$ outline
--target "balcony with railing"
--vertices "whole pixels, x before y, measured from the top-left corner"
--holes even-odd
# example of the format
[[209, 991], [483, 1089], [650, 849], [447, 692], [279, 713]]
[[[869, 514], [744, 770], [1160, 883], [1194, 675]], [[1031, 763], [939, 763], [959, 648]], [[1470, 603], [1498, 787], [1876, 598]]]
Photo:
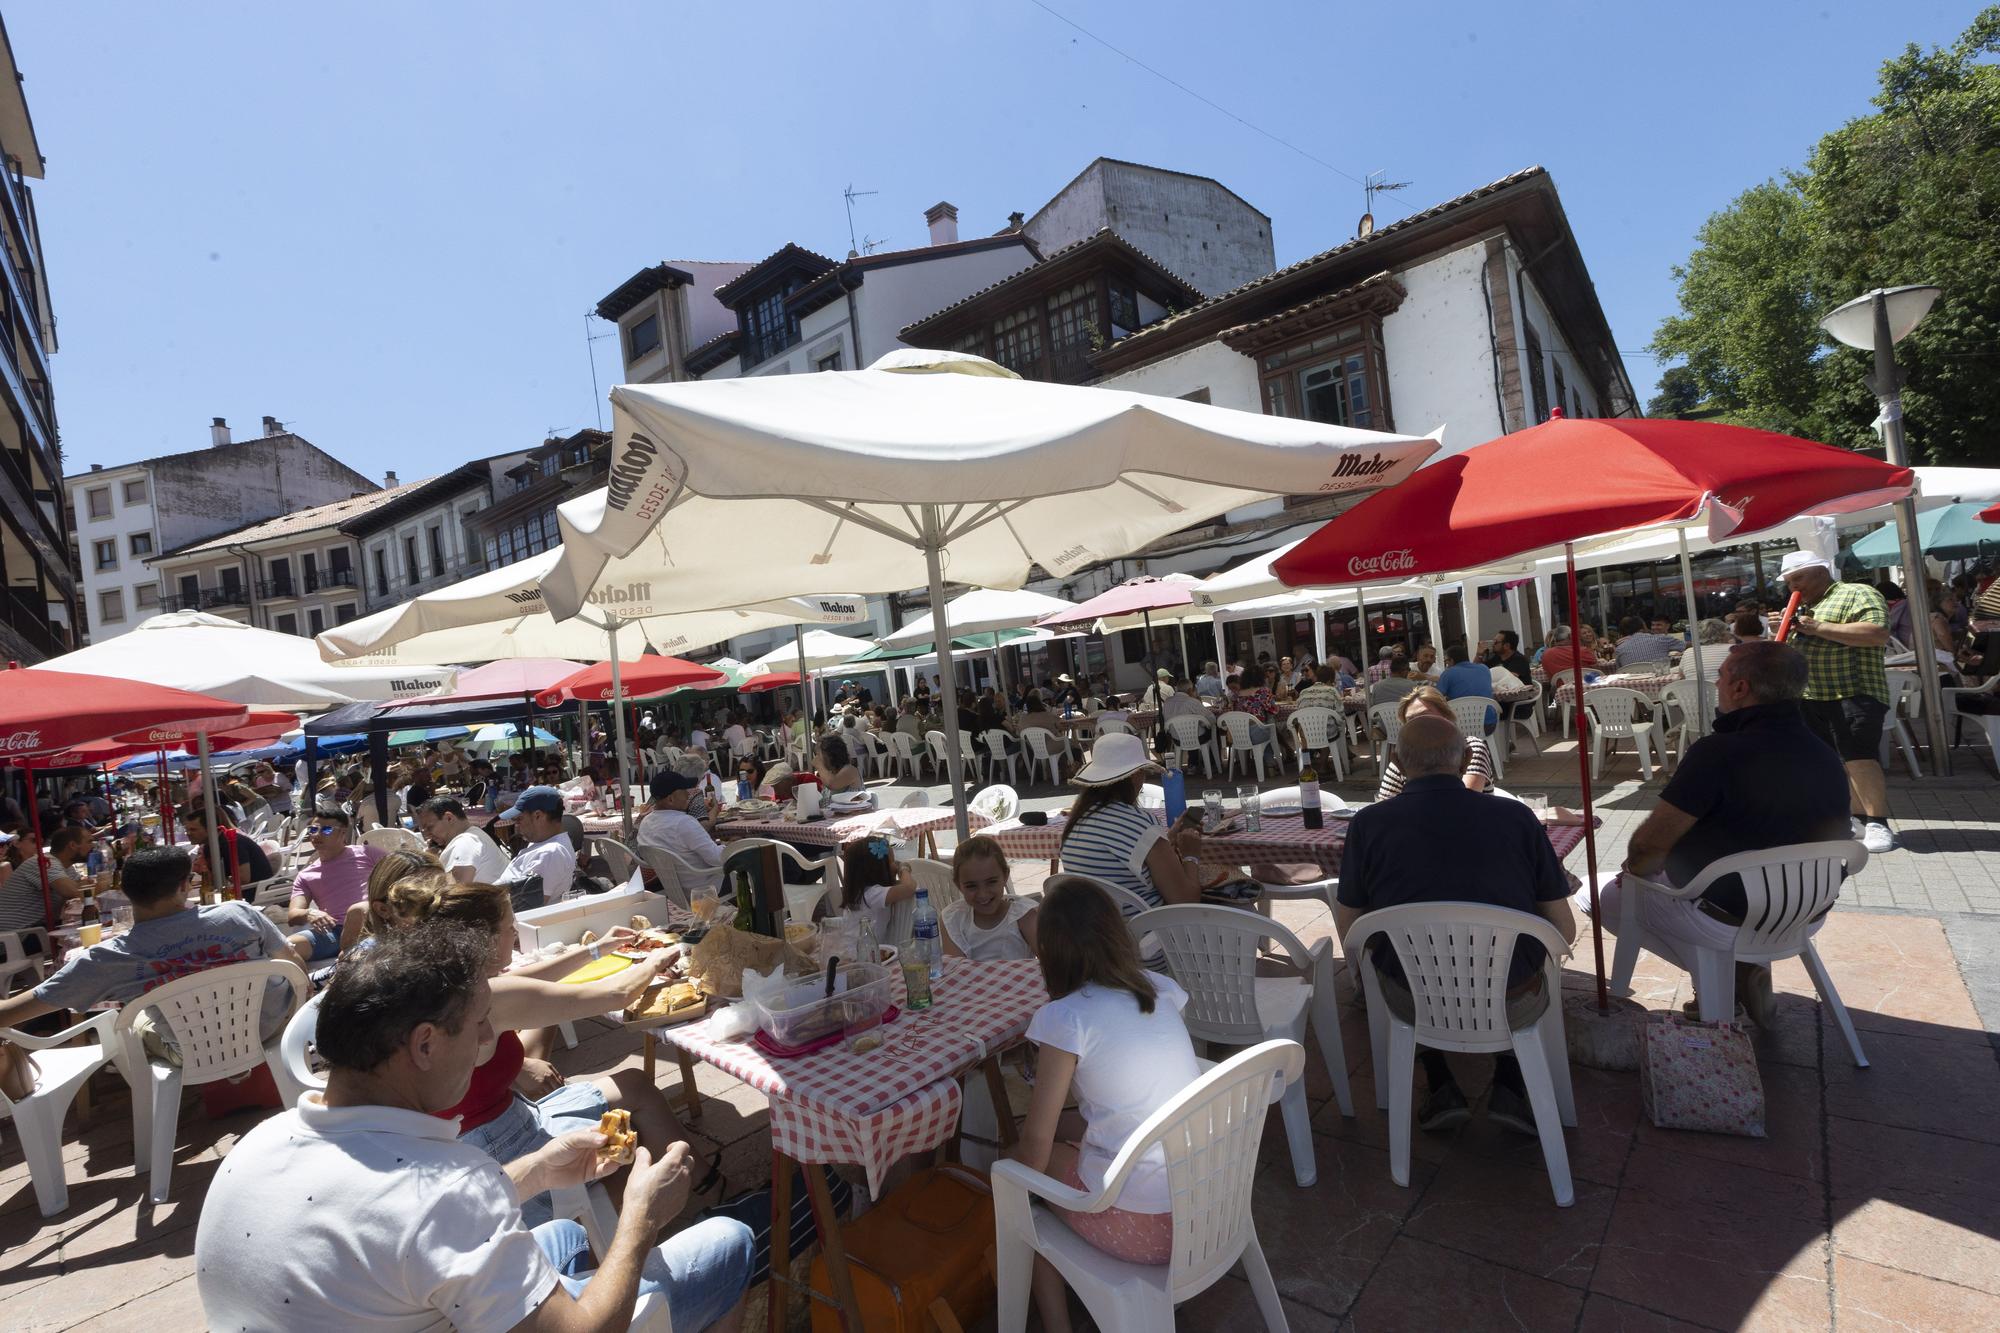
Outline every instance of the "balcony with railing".
[[242, 586], [202, 589], [193, 598], [177, 594], [162, 597], [160, 604], [162, 611], [180, 611], [193, 610], [204, 611], [247, 607], [249, 603], [248, 590]]
[[309, 594], [323, 589], [336, 588], [350, 588], [356, 586], [356, 573], [352, 567], [348, 568], [309, 572], [305, 575], [303, 583], [304, 591]]
[[18, 590], [9, 588], [0, 592], [0, 641], [4, 641], [8, 654], [32, 661], [61, 655], [70, 651], [71, 645], [65, 628], [51, 620], [48, 607], [38, 590]]

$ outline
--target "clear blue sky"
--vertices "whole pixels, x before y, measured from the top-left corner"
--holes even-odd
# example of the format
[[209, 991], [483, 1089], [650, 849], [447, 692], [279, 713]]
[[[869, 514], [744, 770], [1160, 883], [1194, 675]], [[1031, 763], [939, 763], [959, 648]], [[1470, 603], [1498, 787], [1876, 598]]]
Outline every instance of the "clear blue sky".
[[[4, 11], [49, 170], [36, 190], [62, 344], [53, 374], [70, 470], [204, 445], [212, 415], [249, 434], [267, 412], [372, 476], [394, 467], [405, 480], [594, 421], [617, 364], [615, 340], [595, 343], [601, 394], [593, 396], [584, 313], [637, 268], [664, 258], [757, 259], [788, 240], [837, 255], [848, 249], [842, 187], [878, 190], [857, 205], [856, 230], [897, 246], [923, 243], [922, 209], [944, 197], [970, 235], [1038, 205], [1099, 153], [1215, 176], [1272, 216], [1280, 264], [1349, 237], [1362, 205], [1360, 187], [1202, 104], [1024, 0], [865, 5], [601, 3], [93, 4], [40, 0]], [[1671, 273], [1703, 220], [1742, 190], [1800, 161], [1818, 135], [1867, 110], [1879, 62], [1909, 42], [1949, 42], [1977, 12], [1976, 4], [1714, 4], [1364, 5], [1341, 0], [1228, 7], [1208, 0], [1047, 0], [1054, 9], [1221, 105], [1357, 178], [1378, 167], [1413, 186], [1376, 212], [1388, 221], [1535, 162], [1551, 169], [1641, 396], [1655, 376], [1641, 349], [1674, 300]]]

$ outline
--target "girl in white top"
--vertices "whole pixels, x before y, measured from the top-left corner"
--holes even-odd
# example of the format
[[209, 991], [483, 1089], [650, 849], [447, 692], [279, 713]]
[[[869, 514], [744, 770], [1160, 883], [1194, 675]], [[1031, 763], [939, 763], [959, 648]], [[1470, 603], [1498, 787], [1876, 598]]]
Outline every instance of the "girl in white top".
[[[1200, 1070], [1180, 1013], [1189, 997], [1171, 978], [1143, 971], [1127, 922], [1106, 893], [1086, 879], [1061, 874], [1048, 882], [1039, 912], [1039, 958], [1050, 1001], [1035, 1013], [1026, 1036], [1040, 1046], [1033, 1100], [1014, 1157], [1031, 1168], [1086, 1192], [1098, 1190], [1116, 1154], [1143, 1121], [1199, 1077]], [[1065, 1224], [1094, 1247], [1126, 1262], [1160, 1264], [1169, 1259], [1172, 1237], [1171, 1195], [1164, 1153], [1157, 1147], [1136, 1162], [1114, 1206], [1093, 1214], [1063, 1211]], [[1045, 1330], [1068, 1332], [1067, 1295], [1059, 1272], [1037, 1256], [1033, 1289]], [[1064, 1103], [1074, 1091], [1079, 1111], [1065, 1114]]]
[[865, 911], [869, 913], [876, 941], [880, 944], [895, 943], [889, 937], [889, 925], [897, 905], [914, 897], [917, 887], [910, 869], [897, 863], [888, 838], [871, 836], [849, 842], [842, 846], [841, 906], [844, 911]]
[[1010, 867], [1001, 846], [992, 838], [980, 835], [960, 843], [953, 856], [953, 879], [962, 899], [947, 906], [940, 915], [945, 953], [980, 961], [1024, 960], [1036, 957], [1036, 903], [1013, 896], [1010, 891]]

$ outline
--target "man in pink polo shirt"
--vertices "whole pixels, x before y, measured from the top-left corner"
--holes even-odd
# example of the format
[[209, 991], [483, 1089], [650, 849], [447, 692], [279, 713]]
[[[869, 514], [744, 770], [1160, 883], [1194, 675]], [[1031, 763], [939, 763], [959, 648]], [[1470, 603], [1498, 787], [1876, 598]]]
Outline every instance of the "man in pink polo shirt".
[[351, 823], [346, 813], [336, 808], [319, 810], [307, 824], [306, 832], [317, 859], [296, 874], [288, 910], [288, 925], [311, 940], [311, 962], [337, 957], [342, 925], [350, 908], [366, 900], [368, 879], [382, 853], [371, 845], [350, 843]]

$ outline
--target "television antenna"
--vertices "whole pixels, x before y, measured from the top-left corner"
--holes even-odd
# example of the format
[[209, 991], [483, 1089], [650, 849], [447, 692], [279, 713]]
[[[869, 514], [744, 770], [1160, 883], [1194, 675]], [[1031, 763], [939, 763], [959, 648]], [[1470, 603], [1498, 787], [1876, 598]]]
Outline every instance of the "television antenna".
[[1376, 195], [1405, 189], [1411, 185], [1412, 181], [1390, 182], [1386, 180], [1386, 170], [1380, 169], [1367, 173], [1363, 180], [1365, 210], [1357, 227], [1357, 236], [1366, 237], [1374, 232], [1373, 202]]
[[861, 252], [854, 229], [853, 210], [855, 199], [878, 194], [877, 190], [857, 191], [850, 183], [843, 191], [850, 237], [850, 257], [856, 256]]

